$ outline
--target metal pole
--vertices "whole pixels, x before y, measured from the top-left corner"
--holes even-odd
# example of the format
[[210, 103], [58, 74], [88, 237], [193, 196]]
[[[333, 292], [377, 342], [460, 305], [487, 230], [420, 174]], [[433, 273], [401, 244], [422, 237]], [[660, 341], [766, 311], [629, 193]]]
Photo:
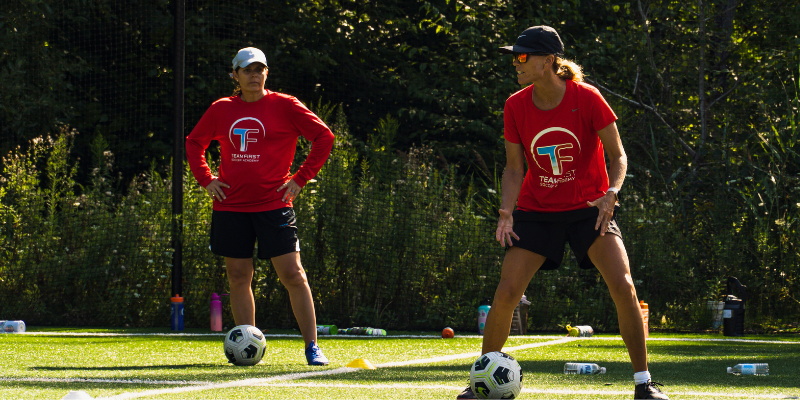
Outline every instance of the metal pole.
[[174, 249], [172, 271], [172, 295], [180, 295], [182, 291], [182, 282], [183, 276], [182, 272], [183, 228], [182, 218], [183, 204], [183, 178], [185, 153], [184, 134], [184, 91], [185, 69], [185, 0], [174, 0], [175, 7], [174, 20], [173, 66], [174, 80], [174, 119], [173, 123], [174, 137], [172, 171], [172, 244]]

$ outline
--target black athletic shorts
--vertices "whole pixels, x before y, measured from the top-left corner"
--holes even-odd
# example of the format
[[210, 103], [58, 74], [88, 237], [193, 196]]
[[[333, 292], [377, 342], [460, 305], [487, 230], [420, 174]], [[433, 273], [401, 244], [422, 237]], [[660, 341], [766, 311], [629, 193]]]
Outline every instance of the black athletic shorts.
[[[600, 234], [600, 230], [595, 228], [599, 211], [598, 207], [563, 212], [551, 213], [528, 212], [517, 210], [513, 212], [514, 225], [513, 230], [521, 240], [511, 239], [513, 245], [547, 257], [540, 270], [553, 270], [559, 268], [565, 253], [565, 243], [569, 243], [571, 249], [577, 260], [579, 266], [583, 269], [590, 269], [595, 267], [587, 255], [588, 250], [595, 240]], [[614, 213], [606, 233], [623, 238], [617, 222], [617, 211], [620, 206], [616, 206]]]
[[220, 256], [232, 258], [253, 258], [254, 248], [257, 240], [258, 244], [257, 251], [258, 259], [268, 259], [300, 250], [294, 210], [290, 207], [262, 212], [213, 211], [210, 233], [210, 248], [213, 253]]

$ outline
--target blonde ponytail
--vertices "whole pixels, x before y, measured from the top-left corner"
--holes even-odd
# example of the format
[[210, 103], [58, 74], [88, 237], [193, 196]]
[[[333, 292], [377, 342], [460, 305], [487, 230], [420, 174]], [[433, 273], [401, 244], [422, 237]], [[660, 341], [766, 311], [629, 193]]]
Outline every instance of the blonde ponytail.
[[583, 82], [583, 74], [581, 66], [572, 61], [560, 58], [561, 57], [556, 56], [553, 64], [553, 68], [556, 75], [565, 80], [572, 80], [576, 82]]

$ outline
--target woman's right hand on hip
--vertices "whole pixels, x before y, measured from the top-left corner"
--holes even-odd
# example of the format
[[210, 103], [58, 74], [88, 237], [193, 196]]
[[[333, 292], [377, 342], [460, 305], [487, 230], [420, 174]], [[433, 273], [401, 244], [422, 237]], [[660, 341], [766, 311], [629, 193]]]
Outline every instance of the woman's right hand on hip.
[[214, 178], [205, 188], [208, 194], [215, 200], [222, 202], [226, 197], [223, 191], [223, 188], [230, 188], [229, 185], [222, 182], [217, 178]]

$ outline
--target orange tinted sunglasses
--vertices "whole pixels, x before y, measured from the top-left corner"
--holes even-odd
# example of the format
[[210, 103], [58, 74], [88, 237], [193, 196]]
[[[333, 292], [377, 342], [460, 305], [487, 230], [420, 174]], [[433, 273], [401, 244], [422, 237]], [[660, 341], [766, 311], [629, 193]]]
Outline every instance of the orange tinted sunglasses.
[[526, 63], [529, 53], [513, 53], [513, 61], [511, 62], [515, 61], [519, 63]]
[[513, 60], [518, 62], [519, 63], [526, 63], [529, 56], [542, 55], [548, 55], [545, 53], [513, 53]]

